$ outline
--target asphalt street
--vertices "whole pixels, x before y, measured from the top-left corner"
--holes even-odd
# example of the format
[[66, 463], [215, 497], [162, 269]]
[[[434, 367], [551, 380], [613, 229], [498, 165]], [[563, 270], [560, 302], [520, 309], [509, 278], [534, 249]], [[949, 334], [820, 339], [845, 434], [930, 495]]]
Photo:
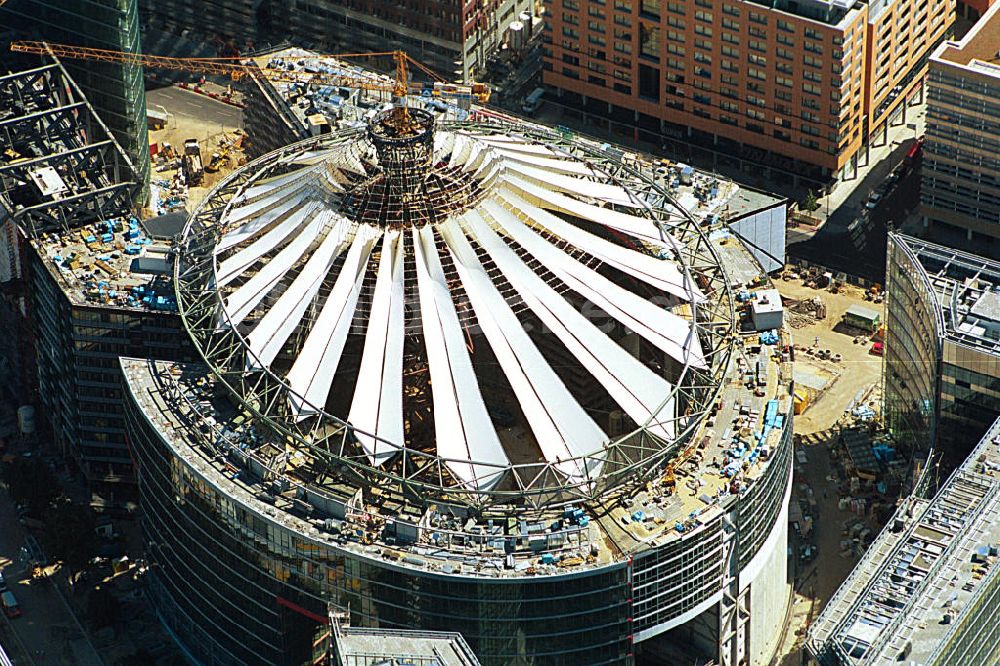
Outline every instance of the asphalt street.
[[206, 96], [174, 86], [168, 86], [147, 91], [146, 96], [148, 106], [153, 109], [164, 108], [174, 115], [195, 119], [207, 123], [228, 127], [242, 127], [242, 108], [223, 103]]
[[897, 146], [883, 168], [874, 169], [839, 208], [832, 212], [825, 224], [809, 240], [795, 242], [808, 234], [802, 228], [789, 230], [788, 259], [804, 259], [832, 270], [866, 278], [874, 282], [884, 283], [886, 254], [887, 230], [889, 223], [898, 228], [919, 203], [919, 169], [911, 169], [869, 214], [870, 222], [864, 225], [864, 233], [850, 233], [849, 226], [861, 214], [868, 196], [885, 178], [891, 169], [901, 161], [913, 143], [908, 140]]
[[104, 663], [84, 635], [65, 602], [56, 590], [53, 582], [48, 580], [32, 581], [31, 573], [19, 555], [25, 540], [25, 534], [18, 522], [15, 508], [7, 493], [0, 490], [0, 564], [9, 589], [15, 596], [22, 610], [22, 617], [1, 620], [8, 626], [4, 633], [14, 636], [12, 651], [20, 652], [22, 659], [15, 663], [42, 666], [61, 666], [67, 663], [76, 666], [100, 666]]

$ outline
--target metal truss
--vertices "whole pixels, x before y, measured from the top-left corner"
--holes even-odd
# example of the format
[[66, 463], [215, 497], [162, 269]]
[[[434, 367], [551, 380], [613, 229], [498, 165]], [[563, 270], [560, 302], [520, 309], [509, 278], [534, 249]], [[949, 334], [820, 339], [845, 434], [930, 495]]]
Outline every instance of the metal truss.
[[[692, 303], [693, 325], [704, 349], [709, 368], [704, 371], [685, 365], [671, 394], [665, 397], [658, 411], [674, 400], [678, 413], [662, 419], [674, 421], [675, 441], [666, 442], [648, 432], [648, 422], [579, 460], [581, 469], [600, 468], [600, 473], [572, 483], [557, 468], [568, 461], [510, 465], [490, 471], [505, 476], [492, 490], [482, 491], [454, 485], [444, 457], [385, 442], [399, 452], [387, 467], [374, 467], [358, 444], [351, 425], [330, 413], [299, 420], [288, 408], [290, 389], [281, 377], [268, 371], [248, 370], [248, 350], [242, 334], [219, 323], [223, 297], [216, 288], [214, 248], [223, 231], [218, 224], [233, 197], [255, 180], [281, 174], [295, 155], [359, 141], [363, 129], [307, 139], [262, 156], [216, 185], [192, 216], [178, 243], [174, 270], [178, 305], [184, 325], [212, 373], [224, 384], [246, 411], [259, 419], [259, 426], [270, 430], [275, 442], [283, 442], [303, 453], [318, 478], [336, 478], [425, 501], [462, 505], [481, 511], [495, 505], [516, 503], [536, 508], [555, 502], [596, 500], [609, 492], [646, 481], [681, 451], [693, 445], [694, 436], [725, 385], [739, 337], [734, 298], [720, 256], [694, 218], [649, 177], [607, 151], [533, 126], [467, 122], [442, 124], [440, 129], [523, 135], [585, 160], [631, 192], [647, 216], [676, 240], [676, 258], [687, 278], [708, 297], [704, 303]], [[279, 455], [272, 461], [276, 472], [283, 467]]]
[[[0, 77], [0, 198], [0, 202], [7, 214], [30, 239], [45, 233], [69, 230], [89, 223], [122, 215], [128, 212], [139, 188], [131, 162], [57, 59], [53, 64]], [[30, 176], [43, 168], [55, 169], [66, 189], [56, 194], [46, 194], [40, 191]]]

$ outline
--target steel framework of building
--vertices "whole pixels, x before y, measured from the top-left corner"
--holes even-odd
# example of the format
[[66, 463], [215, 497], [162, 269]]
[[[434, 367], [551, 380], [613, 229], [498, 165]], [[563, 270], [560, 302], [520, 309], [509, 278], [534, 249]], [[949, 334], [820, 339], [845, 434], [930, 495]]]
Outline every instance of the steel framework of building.
[[[234, 326], [220, 326], [220, 312], [225, 312], [225, 298], [218, 284], [215, 249], [223, 234], [217, 222], [231, 207], [231, 199], [255, 181], [275, 176], [296, 159], [367, 141], [364, 127], [299, 142], [263, 156], [217, 185], [194, 214], [181, 238], [175, 272], [178, 300], [184, 323], [208, 365], [250, 414], [260, 417], [275, 434], [306, 458], [303, 465], [319, 477], [342, 476], [391, 492], [483, 508], [493, 504], [521, 501], [534, 506], [575, 499], [593, 499], [649, 478], [679, 453], [690, 449], [695, 432], [711, 410], [724, 383], [738, 339], [734, 302], [718, 253], [695, 220], [657, 184], [611, 152], [536, 126], [518, 126], [492, 121], [441, 124], [444, 130], [472, 132], [501, 139], [512, 133], [588, 165], [595, 165], [606, 181], [626, 187], [633, 213], [654, 221], [664, 239], [671, 235], [678, 266], [686, 279], [709, 298], [692, 304], [691, 324], [704, 351], [705, 368], [698, 368], [685, 360], [678, 380], [647, 423], [639, 422], [637, 428], [574, 460], [583, 473], [571, 481], [560, 471], [568, 461], [564, 459], [500, 466], [474, 461], [479, 476], [507, 474], [512, 481], [504, 487], [455, 485], [452, 471], [454, 460], [380, 439], [364, 432], [363, 436], [400, 454], [397, 463], [387, 470], [374, 462], [370, 451], [359, 445], [359, 431], [342, 419], [317, 408], [316, 418], [304, 419], [289, 406], [293, 394], [285, 378], [251, 367], [248, 339]], [[288, 463], [288, 450], [259, 463], [277, 473]], [[651, 433], [650, 426], [668, 426], [673, 435], [671, 442]], [[663, 419], [655, 415], [673, 400], [677, 412]], [[602, 186], [594, 172], [594, 187]]]
[[130, 209], [130, 201], [139, 186], [135, 181], [134, 170], [127, 156], [55, 57], [54, 63], [0, 77], [0, 203], [9, 217], [30, 237], [53, 231], [71, 229], [87, 223], [120, 215]]

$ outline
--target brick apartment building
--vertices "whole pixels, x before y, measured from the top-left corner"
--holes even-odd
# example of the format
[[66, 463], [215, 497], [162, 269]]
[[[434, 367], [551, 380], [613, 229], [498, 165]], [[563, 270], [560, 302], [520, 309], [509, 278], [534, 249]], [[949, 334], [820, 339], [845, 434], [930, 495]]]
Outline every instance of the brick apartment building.
[[922, 99], [928, 54], [951, 32], [956, 0], [774, 0], [768, 3], [732, 0], [546, 0], [546, 45], [544, 82], [555, 89], [554, 100], [589, 124], [623, 138], [663, 143], [672, 153], [715, 161], [754, 172], [764, 165], [776, 175], [828, 184], [836, 178], [852, 177], [867, 160], [867, 148], [886, 140], [889, 124], [906, 123], [906, 100]]

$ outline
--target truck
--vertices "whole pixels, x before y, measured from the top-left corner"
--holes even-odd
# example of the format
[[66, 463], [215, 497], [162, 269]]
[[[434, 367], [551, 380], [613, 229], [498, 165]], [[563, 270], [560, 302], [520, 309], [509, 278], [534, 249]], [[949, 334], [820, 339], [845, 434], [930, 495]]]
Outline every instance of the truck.
[[198, 185], [202, 180], [204, 172], [199, 144], [197, 139], [187, 139], [184, 143], [184, 153], [182, 157], [182, 169], [186, 180], [189, 185]]
[[540, 107], [544, 102], [543, 98], [545, 91], [544, 89], [539, 87], [534, 89], [525, 99], [521, 108], [522, 112], [527, 115], [533, 115]]

